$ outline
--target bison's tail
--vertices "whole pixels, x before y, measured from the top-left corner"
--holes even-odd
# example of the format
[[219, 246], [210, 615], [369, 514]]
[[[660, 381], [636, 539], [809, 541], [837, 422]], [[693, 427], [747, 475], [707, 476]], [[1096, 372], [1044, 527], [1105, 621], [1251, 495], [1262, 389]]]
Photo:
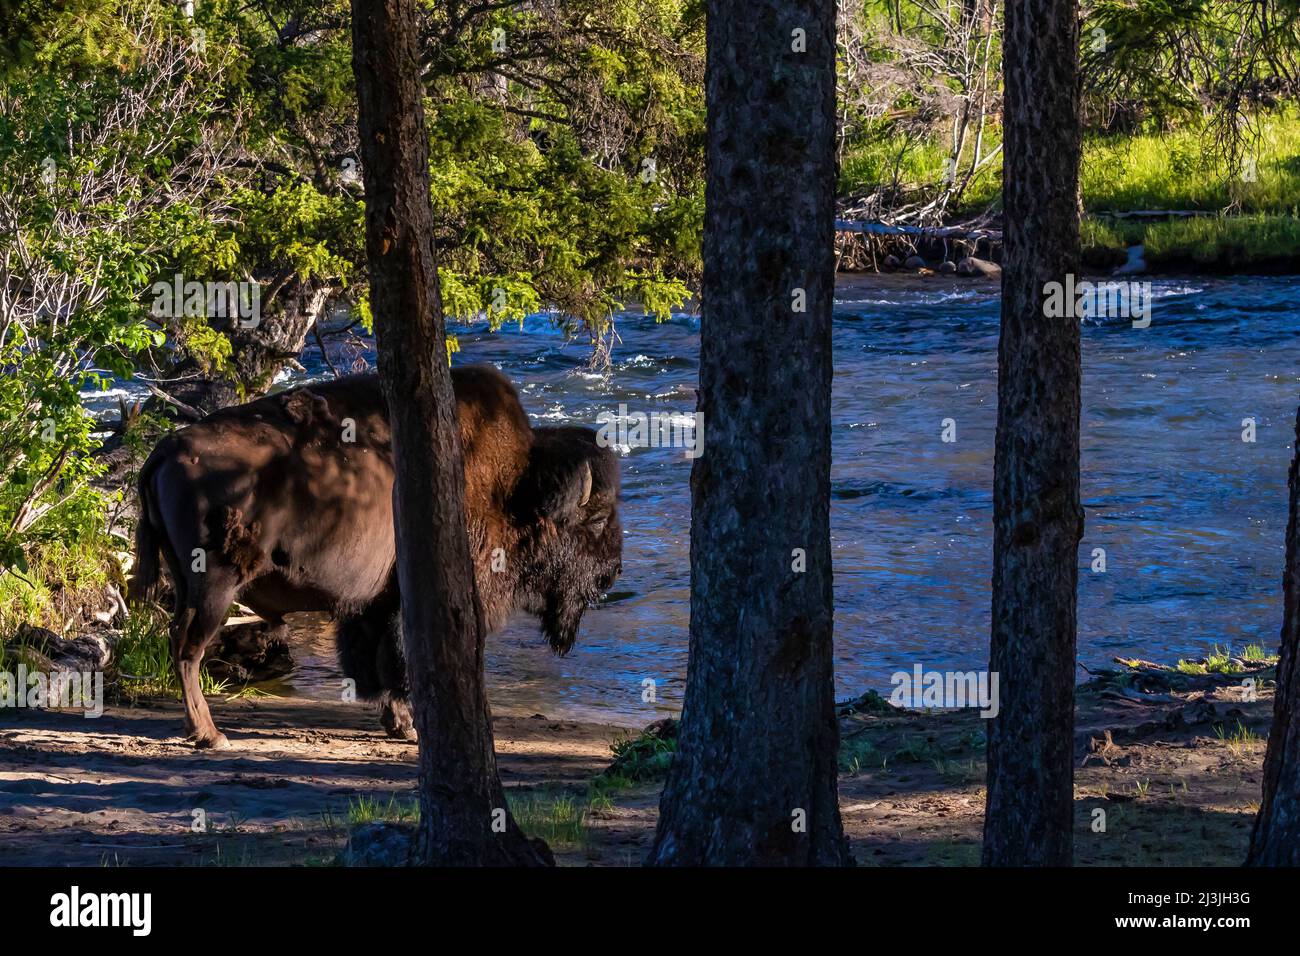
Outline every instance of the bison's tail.
[[156, 511], [153, 505], [151, 487], [155, 463], [152, 455], [142, 468], [138, 482], [139, 516], [135, 531], [135, 558], [131, 576], [128, 582], [128, 599], [136, 603], [148, 602], [155, 596], [160, 572], [160, 554], [161, 544], [160, 533], [152, 518]]

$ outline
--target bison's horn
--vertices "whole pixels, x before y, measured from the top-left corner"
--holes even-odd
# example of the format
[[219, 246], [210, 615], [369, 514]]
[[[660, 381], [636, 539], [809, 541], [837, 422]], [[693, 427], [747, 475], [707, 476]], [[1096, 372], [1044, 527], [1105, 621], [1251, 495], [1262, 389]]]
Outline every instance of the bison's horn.
[[593, 476], [589, 461], [583, 463], [582, 484], [582, 489], [579, 502], [579, 507], [584, 507], [588, 502], [591, 495], [593, 483]]

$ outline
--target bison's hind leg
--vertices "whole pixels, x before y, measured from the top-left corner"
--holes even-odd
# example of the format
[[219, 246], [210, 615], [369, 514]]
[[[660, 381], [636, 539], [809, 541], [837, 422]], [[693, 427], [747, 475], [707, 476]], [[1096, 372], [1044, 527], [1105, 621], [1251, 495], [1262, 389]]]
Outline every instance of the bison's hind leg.
[[405, 662], [401, 644], [400, 609], [395, 599], [381, 598], [358, 611], [340, 616], [336, 631], [340, 666], [345, 677], [353, 680], [357, 695], [363, 699], [378, 700], [381, 706], [381, 723], [390, 736], [406, 740], [415, 740], [415, 735], [408, 701], [409, 695]]
[[215, 569], [206, 573], [200, 587], [192, 579], [186, 589], [186, 604], [178, 608], [173, 621], [171, 636], [173, 658], [181, 685], [185, 712], [185, 733], [201, 749], [226, 749], [229, 745], [228, 740], [215, 726], [201, 687], [201, 667], [206, 649], [220, 631], [231, 603], [236, 599], [237, 587], [232, 576]]

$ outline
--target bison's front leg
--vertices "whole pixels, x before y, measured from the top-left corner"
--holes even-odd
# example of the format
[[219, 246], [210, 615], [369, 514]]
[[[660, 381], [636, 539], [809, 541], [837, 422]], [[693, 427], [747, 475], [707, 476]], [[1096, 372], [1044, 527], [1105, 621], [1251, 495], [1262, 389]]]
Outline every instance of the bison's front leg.
[[376, 699], [381, 705], [381, 724], [390, 736], [409, 741], [416, 739], [410, 708], [405, 663], [401, 645], [400, 605], [394, 587], [370, 604], [356, 612], [340, 616], [336, 631], [340, 665], [344, 675], [353, 681], [357, 695], [363, 699]]
[[409, 701], [405, 696], [399, 697], [392, 693], [385, 693], [381, 699], [381, 723], [389, 736], [415, 743], [418, 738], [414, 726]]

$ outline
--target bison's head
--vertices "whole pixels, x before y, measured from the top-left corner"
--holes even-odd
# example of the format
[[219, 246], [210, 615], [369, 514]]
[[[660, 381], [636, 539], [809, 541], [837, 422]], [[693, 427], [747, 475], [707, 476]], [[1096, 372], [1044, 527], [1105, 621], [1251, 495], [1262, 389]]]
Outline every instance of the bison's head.
[[525, 559], [529, 570], [522, 583], [521, 606], [540, 617], [542, 629], [555, 653], [565, 654], [573, 647], [583, 612], [611, 586], [621, 571], [622, 533], [618, 512], [619, 466], [614, 452], [597, 444], [595, 431], [581, 427], [537, 428], [527, 471], [514, 492], [511, 509], [526, 530]]

